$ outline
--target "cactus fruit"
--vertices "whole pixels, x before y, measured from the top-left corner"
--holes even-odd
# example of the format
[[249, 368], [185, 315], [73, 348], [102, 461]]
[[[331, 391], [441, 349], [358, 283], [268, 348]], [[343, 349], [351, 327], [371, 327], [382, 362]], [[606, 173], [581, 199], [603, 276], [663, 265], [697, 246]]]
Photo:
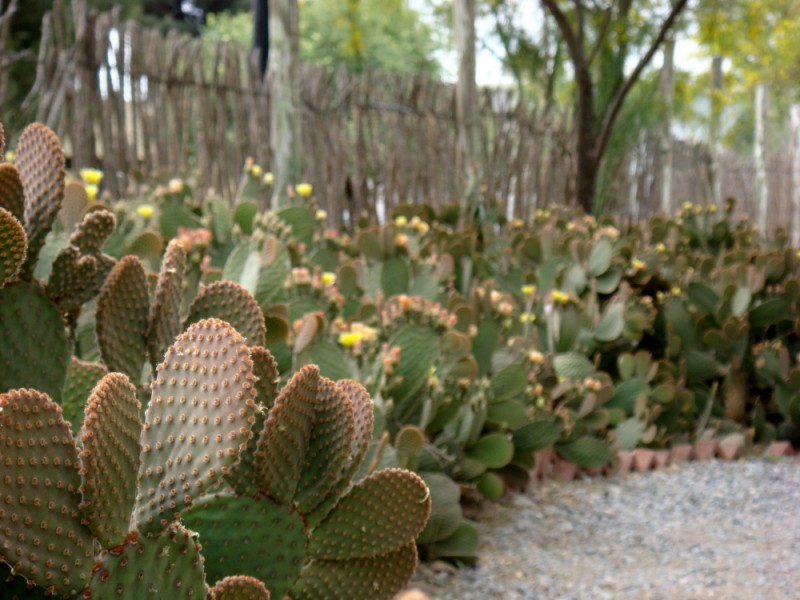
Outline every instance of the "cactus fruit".
[[136, 478], [140, 454], [141, 406], [136, 396], [136, 389], [124, 374], [112, 373], [105, 376], [92, 391], [85, 410], [86, 415], [80, 438], [82, 449], [80, 453], [83, 501], [81, 507], [84, 511], [89, 528], [104, 547], [113, 547], [123, 543], [128, 532], [130, 518], [136, 495]]
[[80, 488], [79, 457], [69, 425], [63, 420], [60, 407], [44, 393], [22, 388], [0, 395], [0, 443], [6, 468], [3, 473], [3, 507], [0, 511], [0, 560], [7, 562], [15, 572], [56, 594], [68, 594], [77, 589], [82, 589], [89, 579], [93, 562], [93, 544], [90, 533], [79, 518]]
[[144, 268], [140, 260], [133, 256], [125, 256], [114, 267], [105, 282], [98, 298], [96, 314], [96, 328], [98, 345], [104, 362], [111, 371], [125, 373], [135, 384], [140, 381], [147, 350], [147, 337], [149, 302], [147, 281]]
[[243, 338], [232, 327], [217, 319], [207, 319], [194, 324], [177, 338], [158, 367], [146, 413], [142, 436], [142, 448], [135, 516], [140, 532], [159, 533], [209, 487], [219, 482], [224, 474], [238, 458], [239, 450], [244, 448], [251, 435], [255, 409], [255, 378], [252, 373], [253, 364]]
[[60, 402], [69, 360], [69, 356], [64, 322], [56, 306], [50, 301], [37, 283], [19, 281], [0, 288], [0, 338], [3, 342], [0, 346], [0, 392], [18, 388], [35, 388], [47, 394], [56, 402]]
[[200, 547], [192, 533], [178, 524], [173, 524], [157, 538], [151, 538], [132, 532], [121, 545], [101, 552], [98, 563], [93, 570], [93, 576], [84, 596], [93, 600], [110, 600], [115, 598], [205, 600], [206, 596], [206, 586]]
[[13, 165], [8, 163], [4, 163], [0, 165], [0, 207], [7, 210], [21, 222], [24, 222], [24, 190], [18, 169]]
[[180, 310], [183, 294], [183, 283], [186, 266], [186, 253], [181, 242], [173, 239], [168, 245], [163, 258], [157, 281], [154, 299], [150, 308], [147, 338], [147, 345], [151, 361], [154, 367], [160, 362], [169, 346], [181, 330]]
[[0, 288], [15, 279], [27, 255], [27, 239], [21, 223], [6, 209], [0, 207]]
[[28, 240], [28, 254], [23, 270], [23, 276], [28, 277], [32, 274], [38, 255], [55, 220], [63, 199], [65, 180], [65, 161], [58, 137], [47, 127], [37, 122], [25, 128], [19, 138], [16, 154], [16, 165], [23, 185], [25, 197], [24, 214], [24, 224]]
[[209, 591], [209, 600], [270, 600], [270, 593], [261, 581], [249, 576], [238, 575], [227, 577], [218, 581]]

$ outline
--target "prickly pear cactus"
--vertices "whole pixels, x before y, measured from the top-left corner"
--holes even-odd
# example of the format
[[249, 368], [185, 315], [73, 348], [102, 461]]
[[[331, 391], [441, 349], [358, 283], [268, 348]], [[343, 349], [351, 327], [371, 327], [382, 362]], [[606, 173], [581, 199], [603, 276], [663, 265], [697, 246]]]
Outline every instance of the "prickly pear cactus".
[[209, 600], [270, 600], [270, 593], [261, 581], [249, 576], [236, 575], [224, 578], [218, 581], [213, 588], [209, 588]]
[[190, 307], [185, 324], [187, 326], [201, 319], [212, 317], [222, 319], [229, 323], [246, 338], [248, 344], [252, 346], [264, 346], [266, 331], [263, 314], [257, 302], [247, 290], [238, 284], [228, 281], [219, 281], [207, 286], [200, 291]]
[[153, 302], [150, 308], [147, 338], [147, 344], [150, 357], [154, 367], [161, 361], [168, 347], [180, 332], [181, 328], [180, 312], [183, 293], [183, 284], [186, 265], [186, 253], [181, 242], [177, 240], [172, 240], [167, 247], [160, 269]]
[[145, 270], [140, 260], [133, 256], [126, 256], [117, 263], [107, 278], [98, 298], [96, 314], [96, 329], [98, 345], [103, 359], [109, 370], [124, 373], [134, 382], [139, 382], [147, 351], [147, 337], [149, 306], [149, 297]]
[[8, 163], [4, 163], [0, 165], [0, 207], [6, 209], [21, 222], [24, 222], [24, 191], [19, 172], [14, 165]]
[[233, 465], [252, 434], [250, 430], [255, 419], [255, 380], [252, 361], [242, 336], [226, 323], [217, 319], [206, 319], [194, 324], [175, 340], [157, 370], [143, 428], [135, 516], [138, 529], [145, 533], [157, 533], [171, 522], [203, 492], [220, 481], [227, 470]]
[[22, 276], [28, 278], [32, 274], [38, 256], [47, 235], [52, 228], [63, 199], [65, 182], [65, 161], [58, 137], [47, 127], [37, 122], [25, 128], [20, 136], [16, 152], [16, 164], [25, 193], [24, 216], [24, 224], [28, 240], [28, 251], [27, 258], [22, 270]]
[[15, 279], [27, 255], [27, 239], [23, 228], [19, 221], [7, 210], [0, 206], [0, 288]]

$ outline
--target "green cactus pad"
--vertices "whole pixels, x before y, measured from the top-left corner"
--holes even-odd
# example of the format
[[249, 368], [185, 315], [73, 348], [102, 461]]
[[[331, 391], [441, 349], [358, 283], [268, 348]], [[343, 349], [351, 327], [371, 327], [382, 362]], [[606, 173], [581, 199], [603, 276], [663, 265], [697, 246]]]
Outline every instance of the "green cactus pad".
[[85, 408], [92, 391], [103, 376], [107, 374], [107, 368], [100, 363], [96, 363], [83, 361], [73, 356], [70, 360], [64, 386], [63, 399], [61, 404], [65, 420], [71, 423], [73, 434], [78, 435], [83, 421]]
[[17, 218], [20, 222], [24, 222], [24, 190], [19, 172], [13, 164], [4, 163], [0, 165], [0, 206], [8, 211]]
[[93, 545], [89, 530], [82, 524], [79, 509], [80, 497], [79, 490], [80, 482], [78, 453], [68, 424], [63, 420], [60, 407], [45, 394], [34, 390], [22, 389], [0, 395], [0, 446], [3, 458], [2, 473], [3, 488], [0, 492], [4, 502], [0, 511], [0, 560], [9, 563], [16, 573], [57, 594], [71, 594], [82, 589], [89, 580], [93, 558]]
[[315, 404], [320, 382], [318, 368], [309, 364], [297, 371], [287, 385], [282, 389], [270, 411], [258, 441], [257, 458], [260, 465], [259, 483], [266, 491], [268, 495], [282, 503], [287, 504], [293, 500], [301, 475], [307, 449], [315, 417]]
[[336, 561], [318, 560], [311, 563], [304, 569], [299, 580], [289, 594], [293, 600], [340, 600], [344, 598], [379, 600], [389, 600], [406, 585], [412, 576], [417, 566], [417, 554], [416, 545], [412, 542], [393, 552], [375, 557]]
[[354, 416], [353, 407], [348, 397], [343, 394], [330, 379], [321, 376], [315, 404], [315, 416], [303, 467], [294, 500], [299, 511], [303, 513], [312, 512], [327, 496], [335, 486], [343, 466], [349, 455], [354, 432], [353, 420]]
[[276, 598], [282, 598], [298, 578], [305, 559], [306, 549], [306, 537], [305, 526], [301, 515], [289, 506], [276, 504], [264, 496], [236, 496], [232, 494], [220, 494], [200, 498], [194, 506], [181, 516], [187, 528], [199, 532], [199, 540], [202, 544], [208, 582], [213, 582], [234, 574], [250, 575], [264, 581]]
[[181, 325], [180, 312], [183, 294], [183, 285], [186, 262], [186, 253], [182, 244], [177, 240], [172, 240], [168, 245], [162, 261], [156, 286], [155, 294], [149, 314], [148, 323], [147, 344], [151, 362], [155, 367], [162, 359], [167, 349], [181, 331]]
[[604, 465], [610, 461], [611, 457], [610, 449], [609, 445], [602, 440], [589, 437], [584, 437], [573, 441], [556, 444], [555, 448], [558, 454], [563, 458], [581, 467], [588, 468], [599, 467]]
[[17, 275], [25, 259], [27, 251], [27, 239], [21, 223], [6, 209], [0, 207], [0, 287], [12, 281]]
[[460, 488], [454, 481], [444, 474], [428, 472], [420, 474], [431, 492], [431, 514], [425, 527], [417, 538], [419, 544], [428, 544], [446, 539], [457, 531], [463, 520], [463, 515], [460, 503]]
[[86, 415], [80, 437], [82, 448], [80, 455], [82, 466], [81, 472], [83, 501], [81, 505], [92, 532], [105, 548], [122, 544], [127, 533], [136, 495], [136, 484], [140, 450], [141, 420], [141, 405], [136, 396], [136, 389], [124, 374], [112, 373], [105, 376], [93, 390], [86, 407]]
[[206, 586], [200, 547], [191, 532], [176, 524], [156, 538], [149, 538], [132, 532], [124, 543], [101, 554], [85, 597], [95, 600], [109, 600], [121, 598], [187, 600], [206, 600]]
[[58, 403], [61, 399], [69, 358], [64, 322], [57, 308], [46, 296], [38, 284], [29, 282], [16, 282], [0, 289], [0, 338], [3, 342], [0, 346], [0, 392], [18, 388], [35, 388], [47, 394]]
[[209, 591], [209, 600], [270, 600], [270, 592], [266, 588], [262, 582], [255, 578], [243, 575], [235, 575], [223, 579], [217, 582]]
[[65, 161], [58, 137], [47, 127], [37, 122], [25, 128], [19, 138], [16, 154], [16, 164], [25, 193], [24, 224], [28, 240], [28, 254], [23, 270], [23, 276], [27, 277], [33, 272], [38, 255], [47, 235], [50, 231], [60, 208], [63, 198], [65, 182]]
[[152, 387], [152, 396], [146, 412], [142, 436], [142, 448], [135, 518], [141, 530], [147, 533], [159, 533], [209, 487], [219, 482], [234, 462], [252, 434], [255, 408], [255, 378], [252, 373], [253, 364], [243, 338], [228, 324], [217, 319], [207, 319], [194, 324], [176, 339], [158, 368]]
[[255, 386], [257, 391], [256, 398], [255, 422], [251, 429], [255, 434], [249, 440], [246, 448], [240, 452], [239, 461], [233, 465], [225, 477], [226, 482], [242, 495], [257, 492], [259, 488], [258, 469], [256, 462], [256, 453], [258, 444], [259, 434], [263, 428], [267, 412], [273, 405], [277, 395], [279, 376], [277, 365], [271, 353], [262, 347], [250, 348], [250, 355], [253, 362], [253, 373], [257, 378]]
[[507, 435], [500, 433], [491, 433], [482, 436], [475, 444], [466, 450], [466, 456], [483, 464], [490, 468], [501, 468], [509, 463], [513, 457], [514, 449], [514, 445]]
[[522, 426], [513, 433], [513, 443], [516, 450], [522, 452], [535, 452], [551, 446], [560, 438], [562, 428], [560, 424], [554, 421], [541, 419]]
[[328, 494], [327, 498], [310, 513], [306, 514], [306, 519], [310, 527], [314, 527], [322, 521], [335, 506], [341, 496], [351, 484], [352, 479], [363, 463], [371, 440], [374, 423], [373, 403], [366, 389], [360, 384], [351, 380], [341, 380], [335, 383], [338, 390], [348, 399], [353, 411], [353, 434], [348, 455], [342, 466], [335, 485]]
[[221, 319], [229, 323], [247, 339], [247, 343], [252, 346], [263, 346], [265, 342], [266, 328], [263, 314], [258, 304], [251, 294], [239, 284], [229, 281], [218, 281], [203, 288], [199, 293], [189, 308], [189, 314], [185, 322], [187, 326], [202, 319], [213, 317]]
[[398, 549], [414, 538], [424, 528], [431, 510], [431, 500], [429, 491], [423, 480], [413, 473], [402, 469], [386, 469], [372, 474], [354, 487], [340, 501], [336, 507], [315, 530], [309, 544], [308, 553], [315, 558], [326, 560], [343, 560], [368, 557], [387, 553]]
[[109, 275], [101, 291], [97, 302], [96, 319], [96, 329], [98, 345], [103, 359], [110, 371], [125, 373], [135, 383], [140, 381], [142, 368], [145, 363], [149, 304], [147, 280], [144, 268], [140, 260], [133, 256], [125, 256], [118, 262]]
[[594, 366], [585, 355], [575, 352], [566, 352], [555, 356], [553, 360], [554, 370], [559, 377], [582, 379], [587, 377], [594, 373]]
[[519, 364], [510, 364], [493, 376], [490, 383], [492, 394], [492, 402], [500, 402], [516, 398], [523, 394], [528, 381], [528, 374], [526, 368]]
[[432, 329], [421, 326], [409, 326], [398, 332], [389, 343], [389, 347], [400, 347], [400, 358], [391, 380], [390, 395], [394, 398], [398, 419], [402, 422], [407, 422], [412, 419], [406, 418], [414, 413], [419, 403], [415, 401], [414, 396], [427, 379], [430, 366], [434, 363], [438, 353], [436, 335]]

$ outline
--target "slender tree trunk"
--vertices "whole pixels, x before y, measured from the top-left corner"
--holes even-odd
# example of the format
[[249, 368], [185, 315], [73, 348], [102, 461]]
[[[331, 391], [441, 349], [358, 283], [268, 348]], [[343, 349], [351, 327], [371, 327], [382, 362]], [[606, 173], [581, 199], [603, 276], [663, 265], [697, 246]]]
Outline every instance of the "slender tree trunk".
[[722, 69], [723, 57], [718, 55], [712, 58], [711, 73], [711, 103], [709, 127], [709, 138], [708, 142], [711, 160], [710, 166], [711, 193], [713, 202], [721, 213], [723, 207], [723, 200], [721, 194], [720, 162], [722, 149], [721, 136], [722, 92], [723, 77]]
[[674, 102], [674, 57], [675, 39], [671, 35], [665, 42], [663, 64], [660, 77], [661, 96], [664, 102], [664, 111], [660, 143], [661, 165], [661, 212], [666, 215], [672, 214], [672, 187], [673, 153], [672, 132], [671, 127]]
[[266, 71], [268, 63], [269, 47], [269, 0], [253, 0], [253, 21], [254, 25], [253, 34], [253, 49], [258, 52], [260, 70], [263, 75]]
[[766, 174], [765, 148], [766, 142], [766, 120], [767, 88], [766, 84], [760, 84], [756, 87], [755, 104], [755, 131], [754, 150], [757, 222], [762, 234], [766, 237], [767, 231], [767, 218], [768, 192]]
[[791, 181], [793, 214], [792, 219], [792, 242], [794, 247], [800, 247], [800, 104], [795, 104], [791, 106], [790, 118], [791, 126], [791, 142], [792, 176]]
[[475, 74], [475, 0], [455, 0], [453, 7], [455, 41], [457, 54], [458, 76], [456, 91], [456, 123], [457, 129], [456, 172], [459, 178], [458, 194], [461, 199], [461, 207], [462, 217], [472, 210], [476, 194], [476, 179], [474, 155], [475, 147], [475, 131], [477, 89]]
[[591, 214], [594, 207], [599, 163], [596, 151], [596, 118], [594, 106], [594, 93], [593, 84], [588, 68], [577, 69], [578, 100], [577, 113], [577, 134], [576, 163], [577, 172], [576, 183], [576, 192], [577, 202], [587, 214]]
[[297, 184], [302, 174], [302, 142], [299, 69], [299, 50], [298, 5], [297, 0], [269, 0], [269, 36], [271, 41], [269, 78], [270, 94], [270, 129], [271, 169], [274, 174], [274, 191], [272, 201], [272, 207], [278, 207], [285, 196], [287, 184]]

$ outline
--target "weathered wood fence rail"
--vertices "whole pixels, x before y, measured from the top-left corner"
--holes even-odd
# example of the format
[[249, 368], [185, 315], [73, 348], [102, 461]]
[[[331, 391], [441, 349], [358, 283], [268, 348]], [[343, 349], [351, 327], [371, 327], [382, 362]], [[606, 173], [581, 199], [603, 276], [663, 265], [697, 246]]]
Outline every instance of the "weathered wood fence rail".
[[[122, 21], [117, 12], [89, 15], [78, 2], [60, 3], [45, 19], [35, 92], [39, 98], [38, 118], [60, 134], [75, 167], [100, 166], [107, 173], [106, 185], [114, 196], [125, 196], [138, 173], [181, 175], [197, 173], [198, 189], [211, 188], [225, 197], [233, 196], [248, 156], [267, 170], [270, 165], [269, 87], [260, 74], [255, 56], [231, 44], [217, 43], [210, 52], [198, 39]], [[456, 141], [454, 86], [423, 77], [370, 72], [359, 76], [304, 64], [302, 79], [304, 179], [314, 184], [319, 201], [337, 225], [345, 213], [353, 215], [408, 201], [447, 203], [457, 200]], [[479, 91], [476, 158], [482, 189], [508, 203], [514, 217], [526, 219], [536, 206], [567, 202], [573, 197], [569, 175], [574, 165], [573, 139], [569, 107], [544, 115], [519, 103], [512, 91], [485, 89]], [[660, 209], [658, 144], [653, 140], [631, 150], [620, 165], [607, 208], [647, 215]], [[705, 147], [675, 142], [673, 162], [673, 203], [710, 201], [709, 157]], [[790, 159], [785, 155], [768, 156], [769, 225], [789, 226], [791, 218]], [[740, 210], [752, 213], [754, 201], [752, 160], [729, 155], [721, 160], [722, 194], [738, 198]]]

